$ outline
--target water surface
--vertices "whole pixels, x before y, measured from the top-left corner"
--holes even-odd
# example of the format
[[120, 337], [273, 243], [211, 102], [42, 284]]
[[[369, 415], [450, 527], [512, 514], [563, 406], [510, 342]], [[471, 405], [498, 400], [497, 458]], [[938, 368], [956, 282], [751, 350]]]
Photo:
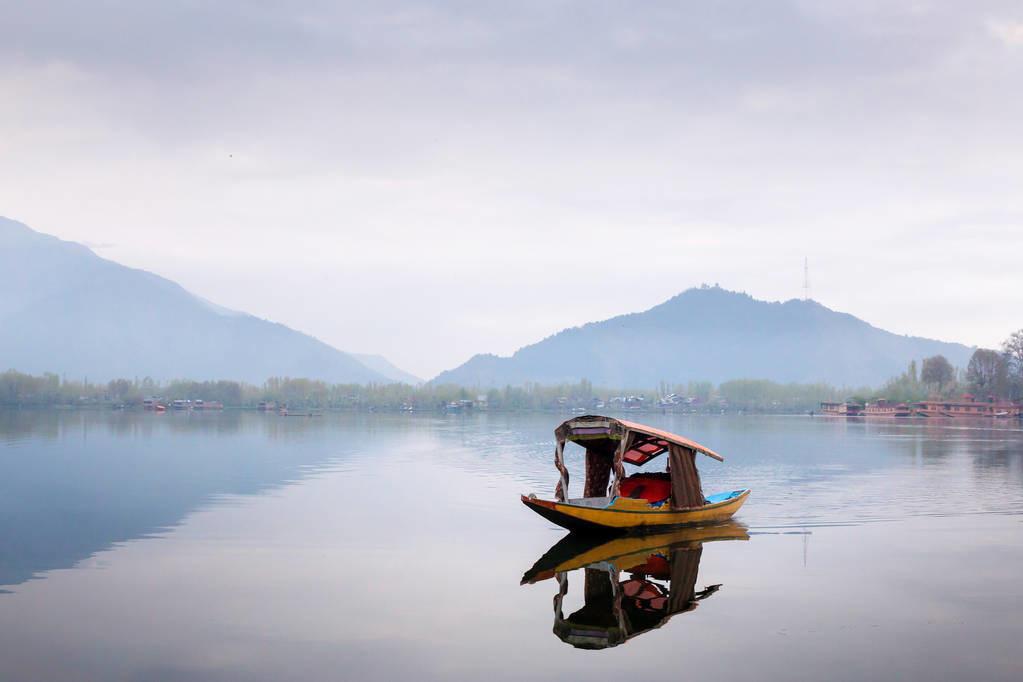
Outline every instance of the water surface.
[[[597, 568], [620, 568], [615, 581], [658, 606], [657, 589], [673, 590], [675, 613], [661, 622], [632, 604], [625, 610], [633, 636], [606, 649], [584, 649], [555, 626], [556, 576], [520, 587], [520, 580], [566, 533], [525, 509], [516, 498], [523, 491], [549, 495], [555, 481], [552, 432], [560, 415], [328, 415], [317, 419], [243, 413], [201, 414], [61, 413], [0, 411], [0, 680], [561, 679], [571, 676], [784, 679], [1018, 680], [1023, 674], [1023, 582], [1023, 433], [1016, 424], [871, 423], [791, 417], [645, 417], [641, 420], [690, 436], [724, 454], [727, 462], [700, 461], [706, 492], [749, 486], [754, 493], [737, 518], [740, 538], [684, 543], [654, 556], [675, 565], [674, 580], [632, 573], [610, 559]], [[563, 618], [605, 619], [611, 581], [593, 567], [562, 574], [567, 587], [559, 602]], [[573, 491], [581, 487], [581, 450], [568, 452]]]

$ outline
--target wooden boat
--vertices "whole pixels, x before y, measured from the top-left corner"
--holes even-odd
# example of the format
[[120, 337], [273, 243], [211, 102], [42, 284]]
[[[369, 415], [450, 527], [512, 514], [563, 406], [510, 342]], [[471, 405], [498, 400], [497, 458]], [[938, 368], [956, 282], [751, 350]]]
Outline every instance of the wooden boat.
[[895, 403], [891, 402], [886, 399], [879, 399], [871, 403], [866, 404], [861, 415], [868, 417], [903, 418], [912, 416], [910, 408], [906, 403]]
[[[570, 534], [548, 550], [523, 576], [520, 584], [532, 584], [555, 578], [559, 586], [554, 599], [554, 633], [564, 642], [581, 649], [603, 649], [620, 645], [639, 635], [664, 625], [675, 615], [692, 611], [705, 599], [716, 593], [723, 586], [715, 584], [696, 590], [703, 544], [721, 540], [749, 540], [747, 530], [733, 521], [715, 526], [689, 528], [653, 535], [628, 535], [610, 540]], [[567, 615], [563, 612], [564, 599], [569, 590], [569, 574], [577, 569], [584, 572], [584, 605], [575, 612]]]
[[[567, 420], [556, 429], [555, 465], [560, 475], [553, 500], [540, 499], [533, 494], [521, 496], [521, 502], [544, 518], [572, 531], [648, 532], [689, 525], [720, 523], [732, 517], [748, 498], [750, 490], [740, 489], [704, 496], [695, 462], [697, 452], [722, 462], [723, 457], [708, 448], [681, 436], [633, 422], [608, 417], [587, 415]], [[567, 442], [576, 442], [586, 449], [586, 472], [583, 498], [566, 499], [570, 476], [564, 463], [564, 447]], [[626, 477], [624, 464], [640, 467], [663, 454], [668, 454], [668, 472], [638, 472]]]
[[1011, 402], [997, 401], [993, 397], [986, 401], [980, 401], [970, 394], [964, 394], [959, 401], [935, 399], [930, 399], [911, 404], [915, 416], [959, 419], [964, 418], [1000, 418], [1017, 417], [1021, 415], [1021, 410], [1020, 406]]
[[852, 402], [827, 402], [820, 402], [820, 414], [827, 416], [850, 417], [858, 417], [863, 415], [864, 410], [864, 406], [858, 403]]

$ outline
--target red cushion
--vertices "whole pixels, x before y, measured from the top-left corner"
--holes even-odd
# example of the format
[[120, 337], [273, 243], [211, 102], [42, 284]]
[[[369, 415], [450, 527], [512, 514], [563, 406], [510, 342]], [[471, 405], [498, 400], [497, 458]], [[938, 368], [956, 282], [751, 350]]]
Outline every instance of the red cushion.
[[650, 502], [657, 502], [667, 499], [671, 493], [671, 486], [670, 479], [662, 475], [654, 474], [635, 474], [627, 478], [622, 479], [619, 492], [622, 497], [628, 497], [646, 500]]

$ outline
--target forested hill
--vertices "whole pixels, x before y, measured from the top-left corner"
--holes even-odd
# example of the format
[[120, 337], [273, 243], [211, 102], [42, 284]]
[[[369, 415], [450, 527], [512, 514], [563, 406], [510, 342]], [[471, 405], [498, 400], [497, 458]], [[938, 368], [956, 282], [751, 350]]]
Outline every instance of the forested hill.
[[648, 310], [564, 330], [507, 357], [477, 355], [461, 366], [438, 375], [432, 382], [484, 387], [541, 383], [569, 382], [587, 379], [597, 386], [644, 387], [695, 380], [719, 382], [742, 378], [768, 379], [781, 382], [827, 382], [842, 386], [877, 385], [904, 370], [911, 360], [942, 353], [956, 366], [965, 366], [973, 349], [960, 344], [894, 334], [877, 328], [849, 314], [833, 311], [814, 301], [767, 302], [716, 287], [705, 287], [686, 291]]
[[156, 379], [190, 378], [242, 380], [258, 385], [271, 376], [307, 377], [342, 383], [390, 382], [388, 378], [352, 357], [314, 338], [278, 324], [213, 305], [166, 279], [101, 258], [84, 246], [35, 232], [21, 223], [0, 217], [0, 369], [12, 368], [31, 373], [51, 372], [91, 381], [150, 376]]
[[351, 355], [364, 365], [369, 368], [381, 374], [394, 383], [402, 383], [415, 386], [423, 383], [422, 379], [396, 366], [383, 356], [375, 354], [352, 353]]

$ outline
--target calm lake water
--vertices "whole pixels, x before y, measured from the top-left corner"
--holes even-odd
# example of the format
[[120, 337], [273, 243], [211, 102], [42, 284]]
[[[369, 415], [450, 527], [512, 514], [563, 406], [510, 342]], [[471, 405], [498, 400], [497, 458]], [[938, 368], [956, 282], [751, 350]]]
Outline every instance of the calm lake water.
[[[754, 494], [721, 539], [677, 537], [664, 547], [592, 549], [600, 564], [520, 586], [533, 564], [571, 560], [572, 551], [543, 555], [566, 534], [519, 504], [521, 491], [549, 496], [555, 482], [552, 429], [565, 415], [349, 416], [290, 418], [249, 413], [183, 414], [0, 412], [0, 680], [567, 680], [584, 674], [592, 679], [863, 680], [1018, 680], [1023, 678], [1023, 433], [1018, 424], [971, 425], [910, 422], [862, 423], [804, 417], [644, 416], [640, 420], [690, 436], [726, 455], [724, 465], [701, 457], [705, 493], [750, 486]], [[569, 452], [573, 495], [581, 486], [581, 450]], [[614, 643], [613, 628], [629, 638], [604, 650], [576, 648], [571, 642]], [[555, 629], [555, 597], [563, 589], [561, 625]]]

